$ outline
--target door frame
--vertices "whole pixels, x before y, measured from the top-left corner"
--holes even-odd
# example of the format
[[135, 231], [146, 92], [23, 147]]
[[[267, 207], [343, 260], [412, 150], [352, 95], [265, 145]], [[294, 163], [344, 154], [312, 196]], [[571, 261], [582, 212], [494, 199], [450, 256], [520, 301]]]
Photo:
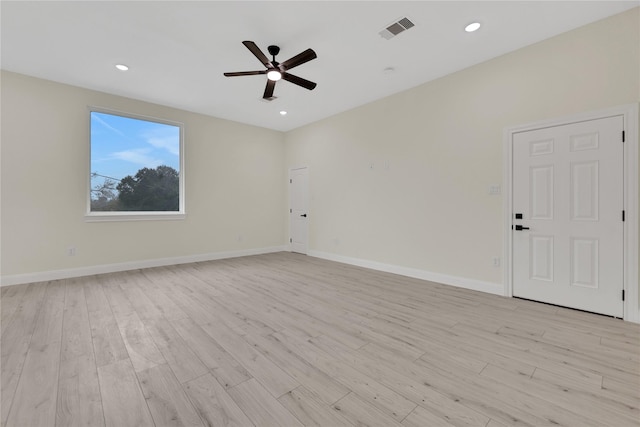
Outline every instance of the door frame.
[[624, 273], [623, 288], [625, 292], [625, 300], [623, 306], [623, 320], [640, 324], [640, 310], [638, 298], [638, 196], [638, 134], [639, 112], [638, 103], [616, 107], [530, 123], [505, 128], [503, 134], [503, 181], [504, 185], [503, 212], [504, 238], [503, 249], [504, 268], [503, 272], [504, 296], [513, 297], [513, 247], [512, 242], [513, 232], [512, 228], [513, 222], [512, 214], [513, 210], [513, 134], [522, 132], [615, 116], [623, 116], [624, 129], [625, 133], [623, 168], [625, 221], [623, 226], [624, 251], [623, 255]]
[[[306, 169], [307, 177], [307, 186], [306, 190], [307, 198], [307, 214], [310, 218], [310, 206], [309, 187], [310, 189], [309, 180], [309, 176], [310, 168], [307, 166], [297, 166], [295, 167], [290, 167], [288, 171], [287, 186], [287, 209], [289, 212], [287, 213], [288, 217], [288, 251], [293, 253], [291, 240], [292, 234], [291, 204], [291, 183], [292, 175], [293, 171], [302, 169]], [[305, 250], [304, 254], [308, 254], [309, 250], [309, 220], [307, 220], [307, 238]]]

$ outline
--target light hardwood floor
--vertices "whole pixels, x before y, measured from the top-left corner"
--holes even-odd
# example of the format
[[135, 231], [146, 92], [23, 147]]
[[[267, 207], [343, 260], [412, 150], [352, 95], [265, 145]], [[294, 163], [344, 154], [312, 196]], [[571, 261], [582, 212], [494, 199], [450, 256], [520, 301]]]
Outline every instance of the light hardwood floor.
[[536, 426], [553, 425], [626, 427], [640, 425], [640, 326], [623, 321], [522, 300], [499, 297], [287, 253], [249, 257], [2, 288], [1, 391], [2, 424], [6, 426], [260, 426], [407, 426]]

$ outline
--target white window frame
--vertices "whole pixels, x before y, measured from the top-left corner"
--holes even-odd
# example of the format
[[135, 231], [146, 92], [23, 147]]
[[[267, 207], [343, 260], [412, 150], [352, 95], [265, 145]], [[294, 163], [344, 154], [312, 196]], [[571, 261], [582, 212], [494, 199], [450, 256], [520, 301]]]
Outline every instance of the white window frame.
[[[89, 106], [88, 109], [87, 131], [89, 148], [87, 161], [88, 169], [86, 176], [87, 183], [86, 190], [86, 203], [85, 222], [94, 222], [129, 221], [164, 220], [181, 220], [186, 218], [185, 205], [185, 184], [184, 163], [185, 165], [184, 141], [185, 125], [181, 122], [131, 113], [107, 108], [93, 106]], [[97, 211], [95, 212], [91, 211], [91, 129], [91, 113], [95, 112], [102, 113], [140, 120], [148, 121], [175, 126], [179, 128], [179, 200], [179, 211]]]

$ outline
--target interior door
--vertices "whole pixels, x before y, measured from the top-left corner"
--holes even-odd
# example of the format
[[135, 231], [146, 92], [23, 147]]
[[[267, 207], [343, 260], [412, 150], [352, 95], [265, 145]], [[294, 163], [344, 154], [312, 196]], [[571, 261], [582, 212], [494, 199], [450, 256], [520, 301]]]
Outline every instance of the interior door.
[[517, 133], [513, 135], [513, 232], [513, 292], [515, 296], [619, 317], [623, 315], [623, 196], [623, 116], [615, 116]]
[[307, 168], [290, 169], [290, 235], [291, 251], [306, 254], [308, 250], [308, 172]]

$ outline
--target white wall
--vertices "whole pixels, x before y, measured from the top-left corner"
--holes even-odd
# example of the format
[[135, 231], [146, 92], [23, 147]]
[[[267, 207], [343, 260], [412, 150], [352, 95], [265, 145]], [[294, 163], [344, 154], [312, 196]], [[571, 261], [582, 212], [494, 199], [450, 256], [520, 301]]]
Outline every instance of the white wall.
[[[56, 83], [2, 71], [1, 79], [2, 124], [1, 137], [2, 196], [1, 239], [2, 246], [1, 263], [3, 277], [160, 259], [279, 247], [284, 244], [283, 207], [285, 200], [286, 168], [284, 164], [284, 146], [282, 133]], [[89, 169], [89, 104], [131, 113], [183, 122], [185, 127], [186, 220], [89, 223], [84, 221]], [[72, 245], [78, 249], [75, 257], [68, 257], [65, 250]]]
[[[561, 35], [390, 97], [286, 133], [286, 162], [288, 166], [306, 165], [310, 166], [310, 253], [335, 259], [365, 260], [464, 280], [473, 280], [490, 285], [502, 283], [502, 269], [492, 266], [492, 257], [503, 257], [502, 196], [488, 195], [490, 185], [502, 185], [503, 161], [503, 131], [505, 127], [640, 101], [640, 63], [639, 8]], [[402, 78], [400, 69], [396, 78]]]

